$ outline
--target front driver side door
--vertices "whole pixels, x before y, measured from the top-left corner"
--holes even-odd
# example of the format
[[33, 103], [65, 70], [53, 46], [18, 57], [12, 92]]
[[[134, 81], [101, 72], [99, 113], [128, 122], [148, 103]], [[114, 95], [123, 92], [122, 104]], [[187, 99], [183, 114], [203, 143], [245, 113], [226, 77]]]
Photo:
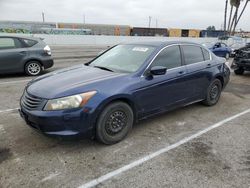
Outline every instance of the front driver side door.
[[163, 66], [167, 68], [167, 72], [165, 75], [153, 76], [149, 77], [145, 76], [141, 77], [140, 86], [135, 93], [135, 96], [140, 109], [140, 113], [142, 116], [146, 116], [161, 112], [169, 109], [178, 104], [185, 103], [188, 97], [190, 91], [185, 78], [186, 72], [187, 74], [186, 66], [183, 66], [181, 53], [179, 45], [174, 45], [176, 46], [171, 46], [167, 47], [160, 52], [154, 60], [152, 64], [150, 65], [149, 69], [154, 66]]

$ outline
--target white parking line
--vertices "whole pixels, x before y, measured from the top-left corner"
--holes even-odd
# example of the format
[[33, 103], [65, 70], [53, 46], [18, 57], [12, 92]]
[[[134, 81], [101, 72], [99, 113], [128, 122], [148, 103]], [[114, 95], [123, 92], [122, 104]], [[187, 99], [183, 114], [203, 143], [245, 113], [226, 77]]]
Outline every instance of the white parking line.
[[27, 82], [31, 81], [31, 79], [28, 79], [26, 80], [12, 81], [0, 82], [0, 85], [13, 84]]
[[18, 110], [18, 108], [14, 108], [12, 109], [0, 110], [0, 113], [5, 113], [14, 111]]
[[108, 180], [122, 173], [127, 171], [144, 163], [156, 157], [180, 146], [208, 132], [225, 124], [226, 123], [231, 121], [250, 112], [250, 109], [247, 110], [235, 115], [221, 121], [213, 125], [212, 125], [205, 129], [195, 134], [185, 138], [181, 140], [174, 144], [167, 146], [166, 147], [159, 150], [133, 162], [122, 167], [118, 169], [108, 173], [105, 175], [101, 176], [98, 178], [79, 186], [79, 188], [88, 188], [96, 186], [103, 182]]

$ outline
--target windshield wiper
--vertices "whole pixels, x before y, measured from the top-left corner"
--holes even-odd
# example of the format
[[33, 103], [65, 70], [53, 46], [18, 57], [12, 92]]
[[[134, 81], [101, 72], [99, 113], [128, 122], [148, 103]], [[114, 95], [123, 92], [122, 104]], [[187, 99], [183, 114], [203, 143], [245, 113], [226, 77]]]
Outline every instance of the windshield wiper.
[[93, 67], [97, 68], [108, 71], [113, 72], [114, 72], [114, 71], [106, 67], [99, 66], [95, 66]]

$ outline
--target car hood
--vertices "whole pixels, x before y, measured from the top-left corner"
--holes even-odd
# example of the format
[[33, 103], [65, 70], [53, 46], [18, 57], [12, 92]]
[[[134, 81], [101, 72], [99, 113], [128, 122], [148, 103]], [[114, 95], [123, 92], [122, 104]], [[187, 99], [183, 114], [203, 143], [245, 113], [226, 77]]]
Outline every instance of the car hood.
[[32, 94], [32, 95], [46, 99], [49, 99], [63, 97], [68, 95], [72, 95], [85, 92], [83, 87], [94, 83], [103, 81], [124, 75], [125, 74], [111, 72], [83, 65], [79, 65], [69, 68], [63, 69], [44, 75], [32, 80], [28, 85], [27, 88], [28, 93]]

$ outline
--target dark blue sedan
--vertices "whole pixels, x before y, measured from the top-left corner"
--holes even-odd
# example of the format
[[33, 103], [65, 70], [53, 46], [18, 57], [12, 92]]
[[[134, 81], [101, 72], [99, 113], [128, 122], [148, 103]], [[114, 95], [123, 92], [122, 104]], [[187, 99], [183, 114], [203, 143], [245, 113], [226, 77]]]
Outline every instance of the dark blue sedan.
[[216, 56], [223, 57], [227, 59], [229, 59], [230, 56], [232, 52], [232, 49], [224, 43], [222, 42], [218, 42], [214, 44], [205, 44]]
[[217, 57], [207, 49], [200, 45], [194, 43], [180, 42], [152, 42], [148, 43], [133, 43], [117, 45], [108, 50], [88, 63], [50, 73], [39, 77], [31, 81], [26, 87], [20, 102], [20, 114], [29, 126], [48, 135], [57, 135], [61, 136], [78, 135], [86, 135], [94, 137], [106, 144], [113, 144], [122, 140], [130, 131], [134, 123], [145, 118], [194, 103], [199, 102], [209, 106], [215, 105], [218, 101], [222, 91], [228, 83], [230, 75], [229, 69], [225, 63], [225, 59]]

